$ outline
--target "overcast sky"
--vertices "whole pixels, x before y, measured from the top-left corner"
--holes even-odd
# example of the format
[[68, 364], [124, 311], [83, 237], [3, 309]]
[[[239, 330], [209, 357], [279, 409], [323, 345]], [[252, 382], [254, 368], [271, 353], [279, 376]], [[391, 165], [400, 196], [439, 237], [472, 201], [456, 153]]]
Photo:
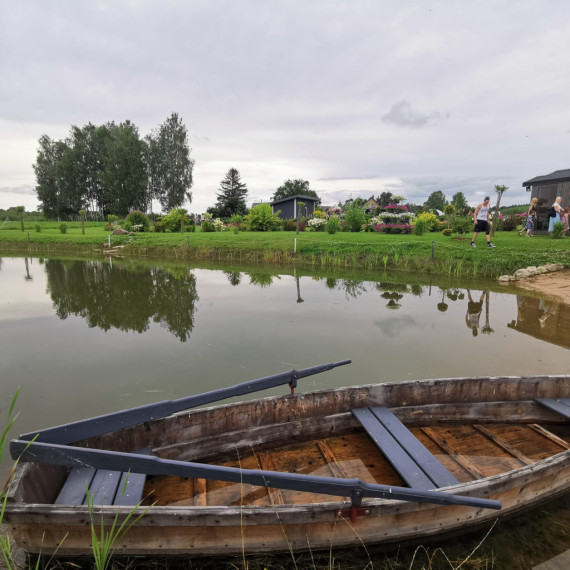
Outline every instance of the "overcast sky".
[[143, 137], [175, 111], [188, 127], [192, 157], [195, 161], [192, 212], [202, 212], [215, 203], [219, 185], [229, 168], [236, 167], [249, 190], [248, 202], [267, 200], [286, 179], [305, 178], [327, 206], [354, 196], [368, 197], [386, 191], [405, 195], [409, 202], [422, 203], [432, 191], [443, 190], [449, 200], [460, 190], [474, 206], [499, 183], [510, 187], [502, 199], [505, 204], [529, 202], [522, 181], [570, 167], [570, 1], [562, 0], [335, 1], [291, 0], [0, 0], [0, 209], [22, 204], [28, 209], [36, 208], [34, 164], [41, 134], [62, 140], [75, 124], [133, 121]]

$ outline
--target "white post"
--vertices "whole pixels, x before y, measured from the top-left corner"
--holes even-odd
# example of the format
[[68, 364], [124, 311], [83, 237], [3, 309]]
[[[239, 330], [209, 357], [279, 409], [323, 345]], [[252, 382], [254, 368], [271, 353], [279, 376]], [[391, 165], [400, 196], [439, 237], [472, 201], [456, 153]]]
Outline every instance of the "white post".
[[295, 238], [294, 241], [294, 252], [296, 255], [297, 245], [297, 238]]
[[110, 233], [108, 236], [108, 247], [110, 248], [111, 246]]

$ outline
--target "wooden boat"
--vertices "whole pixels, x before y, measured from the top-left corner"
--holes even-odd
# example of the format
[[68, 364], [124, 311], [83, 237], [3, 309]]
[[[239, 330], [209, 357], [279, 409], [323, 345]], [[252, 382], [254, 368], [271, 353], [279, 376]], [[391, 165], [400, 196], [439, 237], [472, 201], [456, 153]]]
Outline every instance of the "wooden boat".
[[[172, 555], [224, 555], [343, 547], [359, 544], [426, 542], [491, 524], [497, 517], [510, 516], [567, 492], [570, 486], [570, 376], [456, 378], [367, 385], [273, 397], [191, 410], [235, 391], [241, 393], [286, 383], [293, 386], [313, 369], [277, 375], [216, 392], [140, 408], [20, 436], [11, 442], [12, 456], [21, 457], [9, 490], [4, 519], [17, 544], [27, 551], [70, 555], [90, 554], [90, 516], [96, 525], [123, 519], [143, 497], [137, 511], [153, 504], [120, 542], [117, 554]], [[115, 493], [104, 483], [131, 469], [128, 484]], [[97, 478], [103, 479], [104, 497], [95, 498], [90, 508], [85, 502], [86, 479], [90, 485], [90, 496], [102, 495]], [[337, 364], [315, 367], [325, 370]]]

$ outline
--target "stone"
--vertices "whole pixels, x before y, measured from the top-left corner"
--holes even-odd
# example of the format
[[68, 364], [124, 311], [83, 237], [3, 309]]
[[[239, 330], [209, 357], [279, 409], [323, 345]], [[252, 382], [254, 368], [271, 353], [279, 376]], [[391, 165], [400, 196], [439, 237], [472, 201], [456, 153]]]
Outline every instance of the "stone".
[[523, 268], [518, 270], [514, 273], [514, 278], [518, 280], [519, 279], [521, 279], [526, 278], [531, 276], [531, 274], [528, 270]]
[[508, 275], [503, 275], [499, 277], [499, 283], [507, 283], [511, 281], [512, 277]]
[[114, 235], [127, 235], [130, 233], [125, 230], [121, 228], [117, 228], [119, 229], [115, 229], [112, 233]]

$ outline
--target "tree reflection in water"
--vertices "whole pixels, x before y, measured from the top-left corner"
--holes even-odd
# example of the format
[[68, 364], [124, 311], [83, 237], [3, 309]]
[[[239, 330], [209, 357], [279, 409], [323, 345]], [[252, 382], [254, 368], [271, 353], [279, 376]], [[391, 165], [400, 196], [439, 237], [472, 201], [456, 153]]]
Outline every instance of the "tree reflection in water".
[[186, 268], [177, 267], [174, 271], [152, 267], [127, 267], [101, 262], [46, 260], [45, 264], [48, 288], [57, 315], [63, 320], [72, 315], [83, 317], [90, 327], [97, 327], [106, 331], [113, 328], [123, 331], [135, 331], [141, 333], [148, 330], [150, 321], [157, 323], [183, 342], [189, 339], [194, 326], [194, 316], [198, 299], [195, 276]]

